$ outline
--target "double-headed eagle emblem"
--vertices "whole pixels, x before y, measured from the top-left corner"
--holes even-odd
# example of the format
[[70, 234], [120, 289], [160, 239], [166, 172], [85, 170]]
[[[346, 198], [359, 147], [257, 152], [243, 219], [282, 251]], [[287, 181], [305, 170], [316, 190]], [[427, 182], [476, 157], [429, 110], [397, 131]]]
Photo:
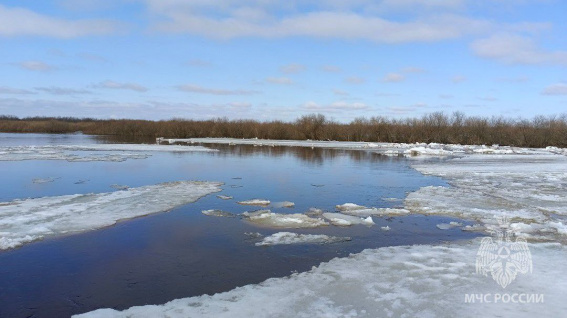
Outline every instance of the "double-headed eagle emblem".
[[511, 240], [512, 233], [508, 228], [507, 219], [498, 220], [502, 228], [490, 231], [496, 234], [496, 241], [491, 237], [486, 237], [481, 240], [481, 245], [477, 253], [476, 262], [476, 272], [485, 276], [490, 273], [493, 279], [500, 285], [505, 288], [515, 279], [518, 273], [526, 274], [532, 272], [532, 262], [531, 255], [526, 240], [518, 237], [515, 242]]

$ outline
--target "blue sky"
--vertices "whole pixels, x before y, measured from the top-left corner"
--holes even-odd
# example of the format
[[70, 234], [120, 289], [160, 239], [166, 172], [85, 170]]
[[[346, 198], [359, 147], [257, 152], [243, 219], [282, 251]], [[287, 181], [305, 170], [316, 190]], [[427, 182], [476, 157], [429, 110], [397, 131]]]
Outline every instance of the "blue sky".
[[23, 116], [59, 116], [156, 119], [185, 118], [201, 119], [215, 117], [292, 120], [303, 114], [318, 112], [340, 121], [348, 121], [361, 116], [411, 117], [437, 111], [462, 111], [468, 115], [526, 117], [567, 113], [567, 25], [565, 18], [567, 2], [558, 0], [354, 0], [284, 1], [260, 0], [65, 0], [47, 1], [3, 0], [0, 8], [0, 114]]

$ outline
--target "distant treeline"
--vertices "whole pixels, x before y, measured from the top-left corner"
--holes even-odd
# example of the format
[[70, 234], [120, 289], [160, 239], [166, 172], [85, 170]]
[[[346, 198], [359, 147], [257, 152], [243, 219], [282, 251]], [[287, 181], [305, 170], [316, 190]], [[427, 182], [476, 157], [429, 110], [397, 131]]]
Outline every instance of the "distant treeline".
[[358, 118], [348, 123], [341, 123], [331, 120], [320, 114], [305, 115], [292, 122], [278, 121], [263, 122], [252, 120], [229, 120], [225, 118], [202, 120], [177, 119], [158, 121], [121, 119], [117, 120], [106, 120], [87, 118], [51, 117], [37, 117], [19, 118], [11, 116], [0, 116], [0, 132], [35, 133], [64, 133], [81, 132], [94, 135], [110, 135], [127, 138], [136, 137], [160, 137], [179, 138], [212, 137], [253, 138], [267, 139], [360, 141], [406, 143], [425, 142], [469, 144], [494, 144], [527, 147], [541, 147], [550, 146], [567, 147], [567, 115], [555, 116], [538, 116], [531, 119], [515, 119], [500, 117], [474, 117], [458, 112], [449, 115], [441, 112], [436, 112], [416, 118], [394, 119], [384, 117]]

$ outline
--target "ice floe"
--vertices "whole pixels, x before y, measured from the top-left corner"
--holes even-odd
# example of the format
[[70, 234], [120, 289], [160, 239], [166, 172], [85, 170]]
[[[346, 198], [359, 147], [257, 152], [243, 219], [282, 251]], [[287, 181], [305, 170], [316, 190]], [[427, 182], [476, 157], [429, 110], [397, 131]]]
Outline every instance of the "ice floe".
[[7, 249], [49, 236], [93, 230], [115, 224], [117, 221], [169, 210], [194, 201], [208, 194], [221, 191], [221, 183], [180, 181], [140, 187], [107, 193], [80, 194], [26, 199], [0, 203], [0, 249]]
[[133, 144], [93, 144], [91, 145], [55, 145], [33, 146], [8, 146], [0, 147], [0, 161], [39, 160], [64, 160], [73, 162], [92, 161], [124, 161], [130, 159], [144, 159], [150, 156], [148, 153], [157, 152], [209, 152], [218, 150], [197, 146], [180, 146]]
[[392, 229], [388, 226], [384, 226], [380, 228], [382, 229], [380, 230], [385, 231], [389, 231]]
[[36, 178], [32, 179], [32, 183], [37, 184], [42, 184], [54, 182], [56, 180], [60, 178], [48, 177], [50, 178]]
[[126, 190], [130, 188], [129, 186], [125, 185], [115, 184], [110, 185], [111, 188], [118, 190]]
[[278, 232], [264, 238], [261, 242], [258, 242], [254, 245], [259, 246], [286, 245], [293, 244], [324, 244], [340, 242], [349, 241], [352, 239], [349, 237], [341, 237], [331, 236], [319, 234], [301, 234], [289, 232]]
[[337, 209], [342, 212], [340, 213], [351, 215], [364, 217], [373, 216], [399, 216], [409, 214], [410, 212], [409, 210], [401, 208], [370, 208], [350, 203], [347, 203], [342, 205], [337, 205]]
[[272, 206], [275, 208], [292, 208], [296, 205], [294, 204], [296, 203], [288, 201], [285, 201], [281, 202], [276, 202], [272, 203]]
[[[389, 247], [365, 250], [345, 258], [336, 258], [309, 271], [282, 278], [272, 278], [261, 283], [239, 287], [228, 292], [174, 300], [162, 305], [150, 305], [133, 307], [123, 311], [111, 309], [100, 309], [77, 317], [85, 318], [158, 317], [387, 317], [563, 317], [567, 309], [565, 298], [567, 291], [567, 280], [561, 279], [567, 271], [567, 248], [558, 244], [541, 243], [529, 245], [533, 261], [533, 274], [520, 275], [506, 289], [502, 289], [492, 278], [475, 273], [475, 257], [481, 242], [473, 241], [472, 243], [435, 246], [424, 245]], [[545, 295], [541, 303], [518, 303], [518, 295], [524, 295], [523, 300], [529, 295]], [[491, 302], [465, 302], [465, 295], [486, 295]], [[516, 301], [494, 301], [496, 295], [516, 296]]]
[[203, 209], [202, 214], [209, 216], [222, 217], [235, 217], [236, 215], [232, 213], [220, 210], [212, 209], [208, 210], [204, 210]]
[[269, 200], [261, 199], [252, 199], [250, 200], [240, 201], [236, 202], [241, 205], [249, 205], [262, 206], [266, 206], [270, 205], [271, 202]]
[[[411, 165], [424, 174], [444, 177], [452, 187], [425, 187], [408, 195], [405, 201], [406, 209], [414, 213], [445, 215], [476, 221], [481, 224], [476, 229], [484, 230], [486, 224], [495, 224], [497, 217], [505, 216], [510, 220], [512, 229], [517, 236], [533, 240], [556, 241], [565, 243], [567, 239], [566, 231], [567, 201], [567, 157], [555, 155], [549, 152], [528, 155], [524, 154], [509, 154], [488, 156], [475, 154], [438, 162], [422, 162]], [[473, 230], [470, 226], [464, 230]]]
[[446, 230], [457, 227], [462, 227], [463, 225], [463, 224], [459, 222], [456, 222], [452, 221], [454, 222], [445, 223], [441, 223], [436, 225], [436, 227], [442, 230]]
[[231, 196], [221, 195], [217, 195], [217, 198], [224, 200], [230, 200], [234, 198]]
[[269, 210], [258, 210], [260, 211], [248, 212], [244, 212], [242, 215], [250, 222], [257, 225], [275, 228], [313, 228], [323, 226], [327, 226], [328, 222], [321, 218], [310, 217], [304, 214], [295, 213], [293, 214], [286, 214], [274, 213]]
[[322, 216], [328, 220], [334, 225], [341, 226], [349, 226], [357, 224], [371, 225], [375, 224], [371, 216], [365, 218], [361, 218], [356, 216], [347, 215], [340, 213], [323, 213]]

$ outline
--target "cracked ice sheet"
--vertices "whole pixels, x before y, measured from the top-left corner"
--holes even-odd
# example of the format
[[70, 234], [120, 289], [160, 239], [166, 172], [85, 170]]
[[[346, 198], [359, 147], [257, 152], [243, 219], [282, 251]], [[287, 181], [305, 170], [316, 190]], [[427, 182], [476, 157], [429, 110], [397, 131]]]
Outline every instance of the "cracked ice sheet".
[[470, 219], [487, 224], [496, 223], [494, 216], [508, 216], [511, 220], [511, 226], [517, 235], [534, 240], [559, 241], [565, 243], [567, 239], [567, 170], [567, 156], [541, 153], [536, 155], [471, 155], [438, 162], [427, 162], [411, 165], [417, 170], [427, 175], [443, 176], [453, 187], [425, 187], [409, 194], [405, 201], [406, 208], [413, 213], [437, 214]]
[[0, 203], [0, 249], [8, 249], [49, 236], [88, 231], [97, 229], [115, 224], [117, 221], [170, 210], [176, 207], [191, 203], [208, 194], [221, 191], [221, 183], [180, 181], [140, 187], [115, 192], [92, 194], [80, 194], [27, 199]]
[[[0, 161], [40, 160], [52, 160], [83, 161], [124, 161], [128, 159], [144, 159], [151, 156], [143, 152], [212, 152], [218, 150], [197, 146], [176, 146], [140, 144], [93, 144], [91, 145], [59, 145], [37, 146], [20, 146], [0, 147]], [[78, 153], [76, 152], [92, 152], [90, 153]]]
[[[504, 291], [490, 276], [486, 277], [475, 272], [475, 257], [480, 244], [480, 239], [471, 242], [438, 246], [422, 245], [390, 247], [371, 249], [343, 258], [336, 258], [309, 271], [282, 278], [271, 278], [259, 284], [245, 286], [211, 296], [205, 295], [175, 300], [162, 305], [151, 305], [135, 307], [122, 311], [102, 309], [75, 317], [91, 318], [104, 317], [114, 318], [125, 317], [331, 317], [535, 317], [561, 317], [567, 310], [567, 302], [563, 299], [567, 291], [567, 281], [561, 278], [567, 271], [567, 248], [558, 244], [545, 243], [529, 244], [534, 264], [532, 274], [520, 275]], [[465, 294], [484, 294], [544, 294], [544, 303], [521, 304], [517, 303], [464, 303]]]

